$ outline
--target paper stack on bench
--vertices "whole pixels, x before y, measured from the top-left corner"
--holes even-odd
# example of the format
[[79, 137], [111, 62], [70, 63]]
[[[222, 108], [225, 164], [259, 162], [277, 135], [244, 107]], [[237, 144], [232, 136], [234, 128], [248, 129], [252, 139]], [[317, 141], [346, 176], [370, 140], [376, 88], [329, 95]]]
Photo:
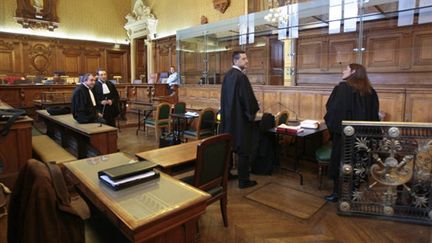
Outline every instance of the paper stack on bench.
[[291, 134], [295, 134], [300, 133], [304, 131], [300, 126], [289, 126], [285, 124], [282, 124], [276, 127], [276, 132], [281, 133]]
[[305, 120], [300, 123], [300, 127], [304, 128], [317, 129], [319, 128], [320, 124], [320, 122], [316, 120]]

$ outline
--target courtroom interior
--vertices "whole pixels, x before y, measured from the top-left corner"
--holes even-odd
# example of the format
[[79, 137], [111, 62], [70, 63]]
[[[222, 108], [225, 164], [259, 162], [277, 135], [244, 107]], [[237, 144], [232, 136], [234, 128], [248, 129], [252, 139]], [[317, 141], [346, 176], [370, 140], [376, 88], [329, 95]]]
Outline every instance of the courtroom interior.
[[200, 242], [204, 243], [231, 242], [432, 242], [432, 0], [82, 0], [0, 0], [0, 242]]

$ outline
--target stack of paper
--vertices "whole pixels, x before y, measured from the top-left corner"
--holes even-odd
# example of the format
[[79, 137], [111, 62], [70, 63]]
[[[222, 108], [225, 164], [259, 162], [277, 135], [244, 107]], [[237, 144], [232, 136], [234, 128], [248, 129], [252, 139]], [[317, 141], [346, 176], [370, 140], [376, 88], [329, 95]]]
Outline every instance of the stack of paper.
[[300, 127], [305, 128], [318, 129], [320, 124], [320, 122], [316, 120], [305, 120], [300, 123]]
[[200, 115], [196, 112], [191, 112], [189, 111], [184, 114], [187, 116], [197, 117]]
[[300, 133], [304, 131], [300, 126], [289, 126], [285, 124], [282, 124], [277, 127], [276, 128], [276, 132], [281, 133], [295, 134]]

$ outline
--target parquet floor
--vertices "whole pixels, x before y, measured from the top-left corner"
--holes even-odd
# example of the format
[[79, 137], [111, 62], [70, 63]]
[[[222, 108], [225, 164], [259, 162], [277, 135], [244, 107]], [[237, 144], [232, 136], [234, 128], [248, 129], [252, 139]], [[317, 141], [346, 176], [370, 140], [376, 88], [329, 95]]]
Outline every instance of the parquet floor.
[[[229, 227], [224, 228], [218, 202], [214, 203], [208, 207], [206, 212], [200, 219], [200, 242], [205, 243], [229, 242], [248, 243], [304, 242], [401, 242], [432, 243], [432, 227], [423, 225], [405, 223], [361, 217], [355, 217], [337, 216], [336, 203], [327, 203], [316, 213], [308, 219], [304, 220], [245, 198], [247, 194], [271, 182], [320, 196], [324, 196], [329, 193], [331, 183], [327, 180], [322, 191], [317, 188], [317, 169], [313, 163], [302, 161], [301, 166], [305, 178], [304, 185], [300, 186], [298, 176], [283, 169], [278, 169], [270, 176], [263, 176], [251, 175], [252, 179], [257, 180], [259, 184], [255, 187], [246, 189], [238, 189], [236, 180], [229, 182], [228, 213]], [[154, 148], [156, 147], [153, 132], [148, 132], [150, 136], [146, 137], [144, 131], [135, 136], [135, 128], [131, 127], [122, 129], [119, 135], [119, 150], [132, 154]], [[290, 161], [282, 161], [282, 166], [291, 166]]]
[[[248, 199], [245, 196], [268, 183], [275, 183], [301, 191], [310, 193], [322, 197], [329, 193], [331, 183], [327, 180], [322, 191], [317, 189], [317, 170], [314, 163], [302, 161], [300, 166], [304, 176], [304, 185], [300, 186], [298, 176], [292, 173], [282, 169], [275, 170], [271, 176], [263, 176], [251, 175], [252, 179], [257, 180], [259, 184], [253, 188], [243, 189], [238, 189], [236, 180], [229, 181], [228, 200], [228, 214], [229, 228], [223, 226], [219, 203], [214, 203], [208, 207], [205, 214], [201, 217], [199, 227], [200, 233], [199, 238], [201, 243], [223, 243], [227, 242], [248, 243], [310, 242], [399, 242], [432, 243], [432, 227], [423, 225], [405, 223], [362, 217], [351, 217], [337, 216], [336, 203], [327, 203], [309, 219], [301, 219]], [[122, 121], [121, 133], [119, 132], [118, 146], [120, 151], [133, 155], [138, 152], [149, 150], [157, 147], [154, 136], [154, 132], [150, 132], [148, 138], [143, 131], [136, 135], [136, 116], [128, 116], [128, 121]], [[124, 242], [125, 238], [101, 215], [94, 214], [93, 220], [86, 226], [86, 242]], [[290, 166], [290, 160], [281, 162], [282, 166]]]

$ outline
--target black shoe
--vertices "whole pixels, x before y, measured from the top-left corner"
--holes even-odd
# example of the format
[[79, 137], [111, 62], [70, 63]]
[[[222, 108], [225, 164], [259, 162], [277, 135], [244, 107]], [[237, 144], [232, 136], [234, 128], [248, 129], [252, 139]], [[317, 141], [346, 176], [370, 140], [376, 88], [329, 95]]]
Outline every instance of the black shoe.
[[337, 202], [338, 200], [338, 195], [335, 193], [330, 194], [332, 195], [325, 196], [325, 200], [331, 202]]
[[257, 183], [257, 182], [253, 180], [239, 180], [239, 188], [242, 189], [252, 187], [258, 184]]
[[228, 180], [233, 180], [238, 179], [238, 175], [237, 175], [230, 173], [228, 175]]

